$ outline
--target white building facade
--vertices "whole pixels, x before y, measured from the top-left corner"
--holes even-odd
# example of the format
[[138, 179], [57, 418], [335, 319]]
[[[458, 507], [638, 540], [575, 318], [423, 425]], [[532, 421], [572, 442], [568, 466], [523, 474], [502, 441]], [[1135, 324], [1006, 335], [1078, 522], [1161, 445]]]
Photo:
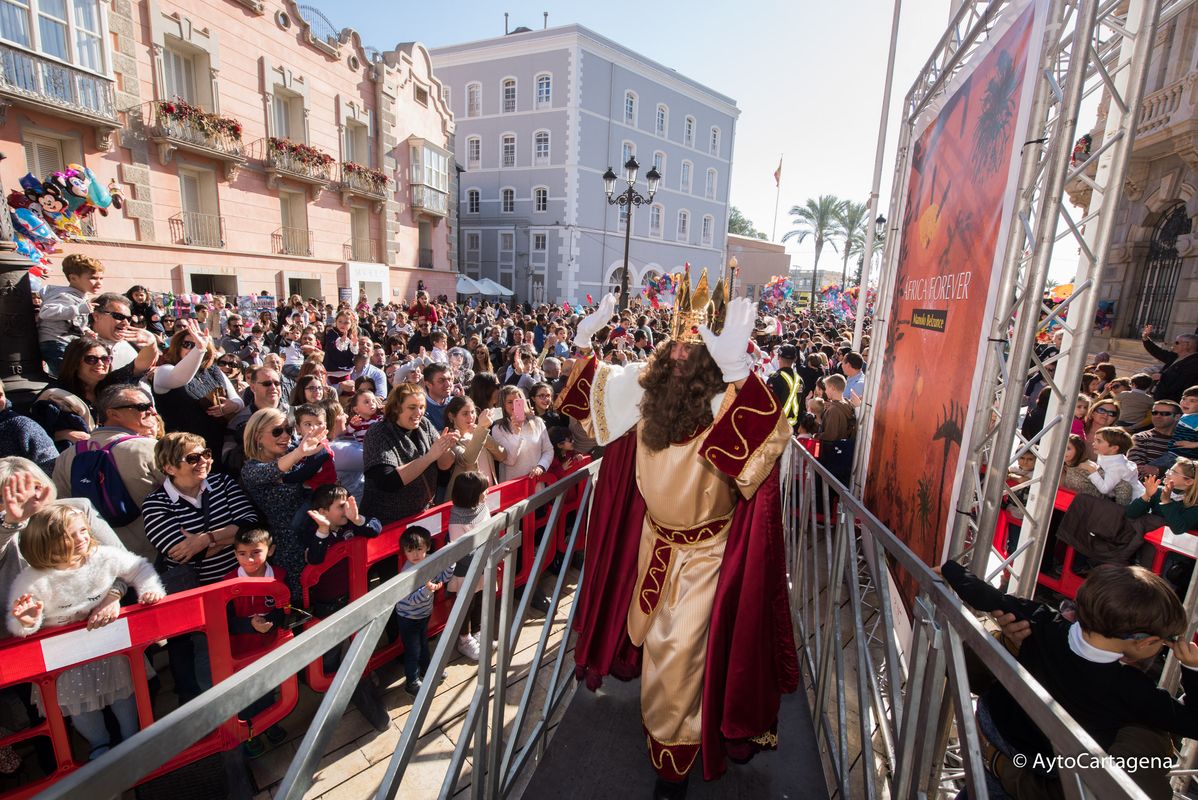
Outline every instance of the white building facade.
[[653, 164], [664, 177], [652, 204], [634, 208], [629, 259], [630, 285], [635, 296], [651, 277], [691, 267], [719, 269], [724, 262], [731, 166], [738, 110], [735, 101], [576, 24], [538, 31], [521, 30], [503, 37], [431, 50], [434, 65], [456, 120], [456, 160], [460, 164], [458, 270], [467, 276], [489, 278], [516, 291], [518, 299], [533, 302], [578, 302], [619, 285], [624, 257], [625, 215], [607, 203], [601, 176], [610, 165], [622, 176], [624, 163], [634, 154], [641, 166], [637, 190], [646, 195], [645, 175]]

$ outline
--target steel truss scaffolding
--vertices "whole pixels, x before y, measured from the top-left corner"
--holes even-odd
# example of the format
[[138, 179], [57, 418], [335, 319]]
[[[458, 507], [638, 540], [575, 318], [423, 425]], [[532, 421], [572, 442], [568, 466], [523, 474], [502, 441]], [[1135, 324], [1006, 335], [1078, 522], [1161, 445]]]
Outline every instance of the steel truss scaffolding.
[[[1005, 238], [994, 313], [988, 324], [979, 398], [963, 447], [964, 473], [949, 540], [950, 555], [967, 558], [976, 574], [990, 576], [1010, 567], [1012, 592], [1032, 596], [1058, 484], [1060, 471], [1098, 299], [1097, 292], [1122, 191], [1156, 28], [1185, 9], [1193, 0], [1051, 0], [1028, 124], [1024, 133], [1015, 206]], [[889, 218], [897, 228], [906, 194], [912, 133], [921, 117], [934, 111], [953, 79], [986, 41], [1003, 12], [1023, 6], [1016, 0], [973, 0], [961, 6], [905, 99]], [[993, 537], [1007, 483], [1007, 467], [1028, 451], [1036, 456], [1033, 476], [1018, 488], [1029, 488], [1025, 508], [1018, 551], [1001, 560], [992, 552]], [[1065, 238], [1080, 251], [1073, 296], [1052, 310], [1041, 302], [1055, 242]], [[1091, 154], [1079, 163], [1070, 164], [1082, 101], [1104, 92], [1109, 99], [1103, 132]], [[1025, 382], [1037, 370], [1052, 393], [1043, 431], [1029, 442], [1019, 433], [1019, 421]], [[870, 359], [879, 364], [893, 298], [899, 235], [888, 236]], [[1036, 353], [1036, 334], [1051, 321], [1059, 321], [1065, 333], [1060, 351], [1042, 360]], [[1063, 202], [1066, 184], [1081, 181], [1092, 191], [1089, 208], [1079, 216]], [[856, 487], [860, 491], [870, 442], [867, 435], [857, 454]], [[866, 392], [866, 414], [871, 412], [878, 385]]]

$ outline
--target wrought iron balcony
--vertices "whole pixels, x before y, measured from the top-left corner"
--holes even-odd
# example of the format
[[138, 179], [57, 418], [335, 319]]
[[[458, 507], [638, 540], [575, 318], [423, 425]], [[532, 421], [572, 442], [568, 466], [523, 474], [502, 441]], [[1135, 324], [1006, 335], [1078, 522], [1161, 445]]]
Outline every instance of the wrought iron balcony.
[[310, 232], [307, 228], [296, 228], [283, 226], [276, 230], [272, 235], [272, 247], [274, 253], [279, 254], [302, 256], [312, 256]]
[[313, 200], [319, 197], [322, 190], [327, 187], [332, 179], [332, 172], [334, 161], [331, 156], [312, 146], [283, 139], [269, 138], [261, 141], [259, 146], [270, 188], [277, 188], [280, 179], [286, 179], [308, 184]]
[[391, 183], [384, 172], [350, 162], [343, 162], [340, 166], [338, 183], [336, 188], [341, 192], [343, 205], [348, 205], [351, 197], [355, 196], [372, 201], [375, 213], [381, 212]]
[[413, 210], [440, 217], [448, 217], [448, 194], [424, 185], [412, 184], [411, 189], [411, 206]]
[[353, 237], [350, 241], [346, 242], [343, 247], [344, 260], [351, 261], [380, 263], [378, 241], [368, 237]]
[[177, 99], [170, 101], [154, 101], [143, 106], [143, 122], [149, 139], [158, 145], [159, 162], [165, 166], [171, 159], [175, 150], [179, 149], [200, 154], [223, 162], [226, 179], [235, 180], [238, 171], [246, 162], [245, 147], [241, 139], [241, 123], [234, 119], [203, 111], [183, 101]]
[[225, 229], [223, 217], [216, 215], [183, 211], [169, 218], [171, 238], [177, 244], [202, 247], [221, 248], [225, 247]]
[[117, 129], [117, 118], [112, 80], [81, 69], [4, 43], [0, 43], [0, 96], [36, 109], [94, 126], [96, 130], [97, 148], [107, 150], [111, 134]]

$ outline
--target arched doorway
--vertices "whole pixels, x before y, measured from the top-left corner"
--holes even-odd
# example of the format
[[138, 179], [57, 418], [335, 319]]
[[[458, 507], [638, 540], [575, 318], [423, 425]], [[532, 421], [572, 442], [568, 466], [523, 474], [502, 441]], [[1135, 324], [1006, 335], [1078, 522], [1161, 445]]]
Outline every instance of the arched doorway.
[[620, 294], [624, 272], [624, 266], [617, 266], [611, 273], [606, 283], [606, 292], [611, 293]]
[[1163, 214], [1154, 229], [1140, 277], [1134, 313], [1129, 318], [1129, 324], [1125, 335], [1131, 338], [1138, 338], [1143, 327], [1151, 324], [1158, 335], [1165, 335], [1182, 267], [1182, 259], [1176, 248], [1177, 237], [1191, 232], [1192, 224], [1184, 203], [1179, 203]]

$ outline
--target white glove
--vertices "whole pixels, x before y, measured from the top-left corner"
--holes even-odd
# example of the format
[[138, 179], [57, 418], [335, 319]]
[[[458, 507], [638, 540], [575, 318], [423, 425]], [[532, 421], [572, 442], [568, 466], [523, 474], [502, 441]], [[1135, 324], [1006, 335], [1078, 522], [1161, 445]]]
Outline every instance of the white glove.
[[608, 325], [618, 302], [617, 295], [613, 293], [605, 296], [601, 301], [596, 311], [583, 318], [577, 325], [576, 334], [573, 340], [573, 344], [580, 349], [587, 350], [592, 348], [592, 339], [602, 328]]
[[721, 369], [723, 379], [730, 384], [747, 378], [751, 370], [752, 359], [748, 352], [748, 344], [753, 331], [756, 314], [753, 302], [744, 297], [737, 297], [728, 304], [723, 332], [718, 337], [706, 326], [700, 326], [699, 331], [712, 358]]

